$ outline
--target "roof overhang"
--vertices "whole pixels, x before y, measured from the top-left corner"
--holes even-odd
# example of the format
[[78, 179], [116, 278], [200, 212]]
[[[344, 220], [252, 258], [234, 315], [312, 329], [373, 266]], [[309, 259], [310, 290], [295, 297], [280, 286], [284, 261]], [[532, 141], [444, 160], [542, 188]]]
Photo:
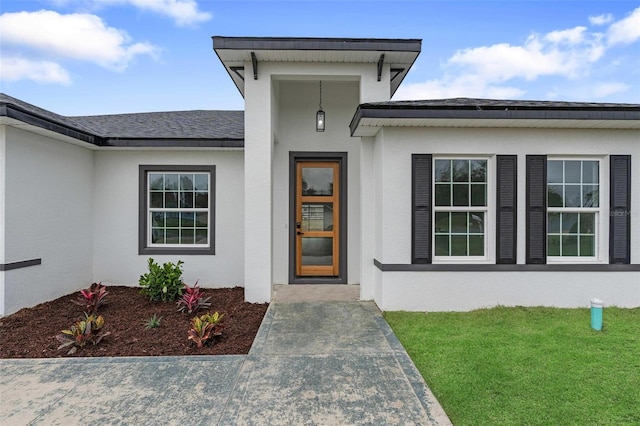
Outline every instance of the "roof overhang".
[[411, 107], [390, 105], [394, 102], [389, 102], [384, 105], [364, 104], [359, 106], [350, 124], [351, 135], [358, 137], [375, 136], [382, 127], [424, 127], [515, 128], [567, 128], [590, 129], [640, 129], [640, 105], [609, 107], [604, 106], [591, 108], [555, 108], [551, 106], [535, 108], [513, 109], [503, 107], [499, 109], [489, 109], [480, 107], [468, 108], [452, 108], [447, 106]]
[[3, 103], [0, 106], [0, 124], [2, 124], [22, 129], [49, 137], [84, 146], [94, 146], [100, 143], [100, 138], [78, 127], [72, 126], [50, 118], [33, 113], [13, 104]]
[[[421, 50], [421, 39], [415, 39], [306, 38], [270, 37], [230, 37], [212, 36], [214, 50], [240, 92], [244, 98], [244, 80], [248, 78], [258, 79], [260, 62], [297, 62], [320, 63], [366, 63], [376, 67], [379, 79], [384, 64], [389, 64], [391, 72], [391, 97], [393, 95], [417, 58]], [[247, 63], [251, 63], [251, 70], [245, 69]]]

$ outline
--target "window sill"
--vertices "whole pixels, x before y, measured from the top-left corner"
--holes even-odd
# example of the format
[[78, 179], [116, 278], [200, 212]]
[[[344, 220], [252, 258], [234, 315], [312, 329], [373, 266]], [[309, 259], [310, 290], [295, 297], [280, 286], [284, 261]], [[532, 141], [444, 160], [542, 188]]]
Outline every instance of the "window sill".
[[607, 262], [601, 260], [594, 257], [574, 257], [547, 257], [547, 265], [566, 265], [570, 264], [587, 265], [585, 264], [600, 265], [607, 264]]
[[201, 248], [191, 247], [186, 248], [174, 247], [140, 247], [138, 255], [215, 255], [215, 247], [205, 247]]

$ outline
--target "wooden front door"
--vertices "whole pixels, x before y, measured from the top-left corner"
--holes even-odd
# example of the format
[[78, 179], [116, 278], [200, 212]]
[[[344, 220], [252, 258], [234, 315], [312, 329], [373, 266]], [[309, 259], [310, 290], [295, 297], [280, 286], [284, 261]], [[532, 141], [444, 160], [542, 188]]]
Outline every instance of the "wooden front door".
[[295, 241], [295, 265], [296, 275], [300, 277], [335, 277], [339, 276], [340, 246], [340, 161], [298, 161], [296, 165]]

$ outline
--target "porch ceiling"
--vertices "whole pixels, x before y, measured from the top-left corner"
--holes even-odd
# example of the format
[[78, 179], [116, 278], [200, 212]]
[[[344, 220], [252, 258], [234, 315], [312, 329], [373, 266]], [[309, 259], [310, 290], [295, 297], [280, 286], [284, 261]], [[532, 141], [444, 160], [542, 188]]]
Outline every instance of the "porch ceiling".
[[213, 36], [213, 48], [225, 68], [244, 97], [244, 78], [254, 78], [254, 69], [244, 69], [245, 63], [252, 62], [259, 68], [259, 62], [354, 63], [367, 63], [377, 67], [380, 62], [391, 66], [391, 96], [393, 95], [415, 61], [421, 49], [421, 39], [364, 39], [342, 38], [276, 38], [254, 37], [229, 37]]

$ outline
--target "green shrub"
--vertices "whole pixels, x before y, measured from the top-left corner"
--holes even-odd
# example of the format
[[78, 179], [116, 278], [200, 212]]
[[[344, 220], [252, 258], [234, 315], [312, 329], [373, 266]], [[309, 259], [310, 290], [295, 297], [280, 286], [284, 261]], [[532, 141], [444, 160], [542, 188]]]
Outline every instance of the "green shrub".
[[140, 276], [139, 283], [142, 288], [140, 292], [150, 297], [151, 300], [158, 301], [174, 301], [182, 295], [183, 283], [181, 278], [182, 274], [181, 265], [184, 263], [180, 260], [175, 264], [171, 262], [167, 262], [160, 266], [152, 258], [148, 258], [148, 264], [149, 272]]

